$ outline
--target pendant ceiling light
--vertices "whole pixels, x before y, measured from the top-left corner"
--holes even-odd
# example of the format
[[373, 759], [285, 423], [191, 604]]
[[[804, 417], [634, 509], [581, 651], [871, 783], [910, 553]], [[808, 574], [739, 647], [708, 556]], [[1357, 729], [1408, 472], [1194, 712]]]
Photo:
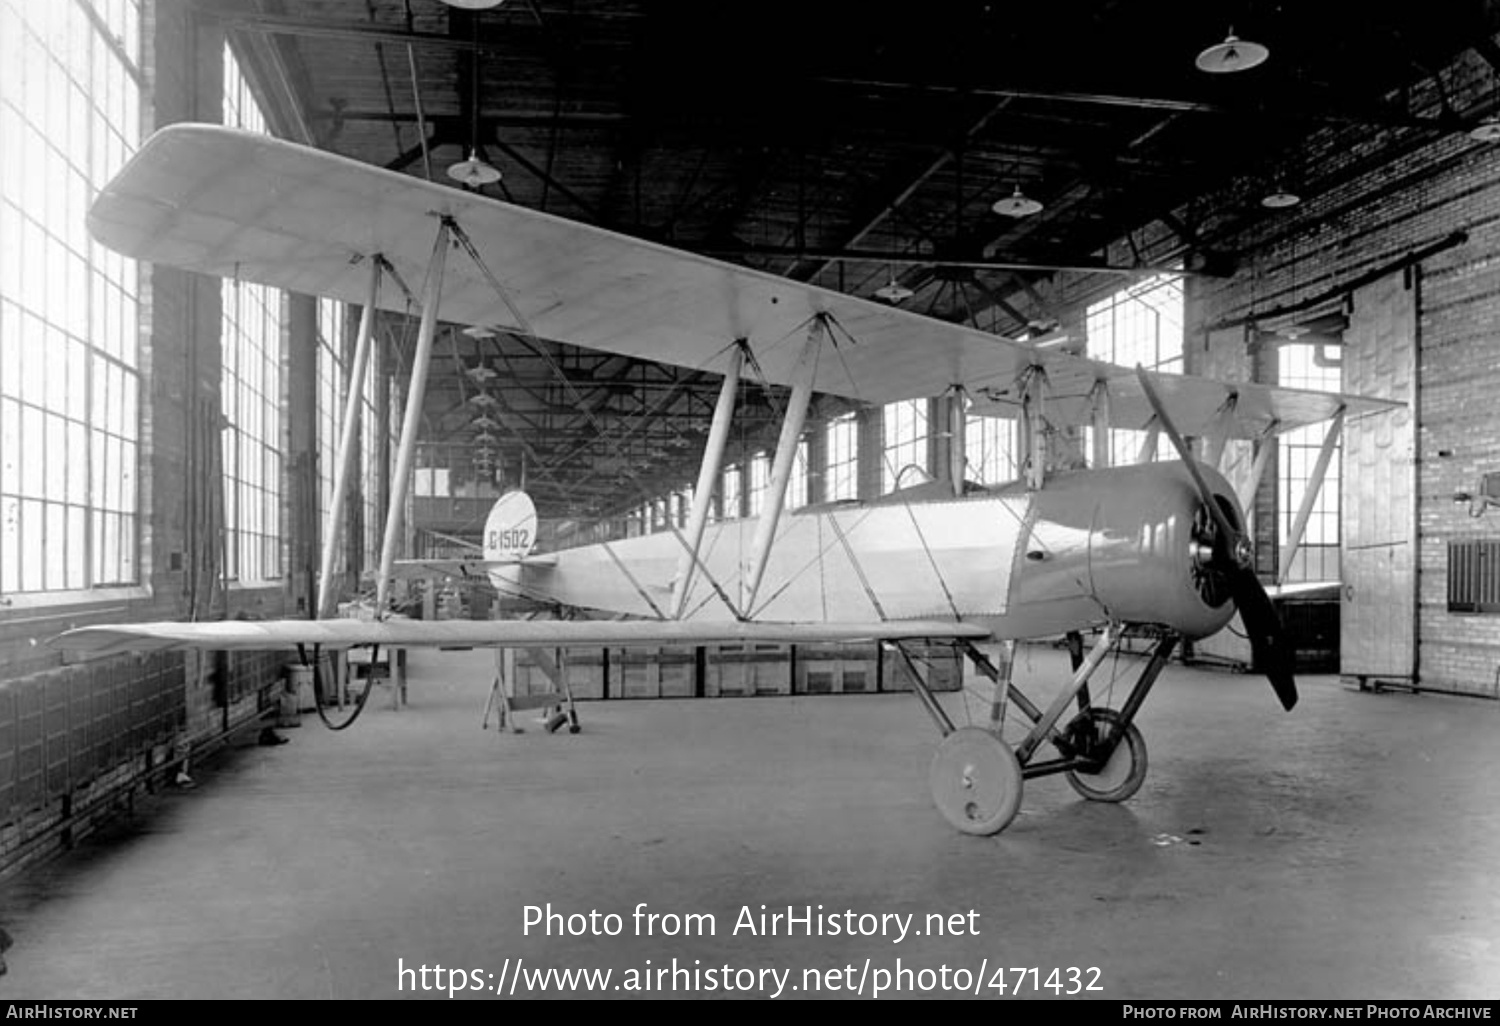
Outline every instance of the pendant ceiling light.
[[911, 289], [901, 284], [892, 273], [891, 277], [886, 285], [875, 291], [874, 295], [879, 298], [891, 303], [898, 303], [911, 297], [914, 293]]
[[1294, 192], [1282, 186], [1277, 186], [1260, 200], [1261, 206], [1272, 209], [1283, 209], [1292, 207], [1301, 203], [1301, 197]]
[[1244, 71], [1263, 63], [1269, 56], [1268, 48], [1258, 43], [1240, 39], [1235, 36], [1232, 27], [1224, 41], [1204, 49], [1197, 57], [1195, 63], [1197, 68], [1204, 72], [1218, 74]]
[[479, 188], [499, 181], [501, 177], [500, 171], [478, 157], [477, 151], [472, 151], [467, 159], [449, 166], [447, 172], [450, 177], [471, 188]]
[[1018, 184], [1012, 195], [1004, 198], [993, 204], [992, 209], [995, 213], [1009, 217], [1018, 218], [1032, 215], [1039, 212], [1044, 208], [1042, 203], [1025, 195]]
[[449, 5], [468, 10], [480, 10], [493, 8], [499, 6], [504, 0], [445, 0]]
[[[502, 176], [499, 170], [485, 161], [480, 154], [480, 94], [481, 72], [477, 19], [470, 19], [474, 49], [470, 56], [469, 68], [470, 94], [469, 98], [471, 147], [468, 158], [448, 167], [447, 172], [450, 177], [475, 190], [499, 182]], [[493, 4], [469, 2], [457, 5], [470, 8], [493, 6]]]
[[1469, 137], [1473, 140], [1488, 143], [1500, 142], [1500, 118], [1491, 117], [1485, 119], [1474, 126], [1468, 133]]

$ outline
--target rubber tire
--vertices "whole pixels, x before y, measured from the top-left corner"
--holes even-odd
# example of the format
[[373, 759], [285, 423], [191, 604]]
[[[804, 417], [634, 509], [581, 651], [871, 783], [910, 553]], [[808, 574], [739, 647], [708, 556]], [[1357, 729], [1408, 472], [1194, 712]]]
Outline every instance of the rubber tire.
[[[1120, 742], [1102, 772], [1097, 774], [1086, 774], [1076, 770], [1067, 772], [1066, 776], [1069, 783], [1078, 794], [1091, 801], [1116, 803], [1126, 801], [1136, 793], [1144, 782], [1148, 768], [1147, 748], [1141, 734], [1133, 723], [1126, 726]], [[1114, 709], [1094, 708], [1089, 711], [1093, 721], [1119, 725], [1120, 714]], [[1121, 759], [1127, 760], [1122, 780], [1119, 773]], [[1112, 779], [1119, 779], [1117, 783], [1109, 784]]]
[[[1020, 806], [1023, 782], [1020, 766], [1011, 748], [991, 732], [975, 727], [964, 727], [950, 733], [939, 745], [929, 769], [929, 783], [934, 801], [944, 818], [962, 833], [980, 836], [994, 835], [1004, 829], [1016, 815]], [[983, 793], [976, 793], [976, 786], [983, 788]]]

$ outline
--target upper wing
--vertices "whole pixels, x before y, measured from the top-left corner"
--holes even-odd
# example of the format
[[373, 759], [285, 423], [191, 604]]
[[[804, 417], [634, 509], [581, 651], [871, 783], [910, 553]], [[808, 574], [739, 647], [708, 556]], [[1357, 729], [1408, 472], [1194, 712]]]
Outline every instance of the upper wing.
[[[1341, 407], [1349, 417], [1400, 407], [1400, 402], [1244, 382], [1233, 382], [1182, 375], [1153, 373], [1149, 376], [1174, 424], [1186, 435], [1204, 435], [1222, 424], [1227, 438], [1256, 439], [1330, 419]], [[1055, 424], [1090, 424], [1093, 413], [1092, 386], [1101, 381], [1107, 384], [1110, 426], [1125, 429], [1144, 429], [1154, 415], [1135, 373], [1119, 366], [1081, 358], [1047, 356], [1041, 363], [1047, 375], [1047, 387], [1043, 394], [1043, 414]], [[1014, 386], [979, 389], [969, 411], [984, 416], [1017, 417], [1020, 399]], [[1232, 400], [1233, 406], [1228, 422], [1221, 421], [1221, 413]]]
[[336, 649], [374, 645], [417, 647], [519, 647], [839, 642], [865, 642], [919, 638], [988, 639], [992, 632], [978, 626], [950, 621], [901, 621], [819, 624], [676, 621], [451, 621], [326, 619], [320, 620], [234, 621], [188, 623], [162, 622], [77, 627], [49, 640], [50, 645], [64, 649], [98, 654], [188, 648], [216, 650], [279, 650], [314, 644]]
[[[471, 238], [482, 258], [538, 335], [560, 342], [690, 368], [722, 370], [733, 341], [747, 339], [768, 382], [789, 384], [806, 325], [815, 315], [828, 314], [838, 327], [816, 370], [815, 390], [874, 403], [940, 395], [951, 386], [1005, 389], [1030, 365], [1044, 365], [1056, 395], [1087, 394], [1095, 379], [1130, 375], [1129, 370], [1072, 357], [844, 294], [685, 252], [414, 178], [308, 147], [220, 126], [175, 124], [154, 134], [94, 201], [88, 228], [101, 243], [134, 258], [356, 303], [365, 302], [371, 257], [382, 255], [414, 291], [424, 276], [440, 216], [451, 218]], [[439, 315], [450, 322], [519, 327], [481, 269], [464, 259], [452, 259], [445, 272]], [[1227, 386], [1200, 378], [1162, 388], [1169, 403], [1193, 393], [1189, 408], [1219, 409]], [[1290, 401], [1277, 413], [1286, 427], [1332, 416], [1339, 397]], [[407, 301], [396, 289], [385, 289], [380, 304], [399, 311]], [[1178, 425], [1191, 434], [1201, 426], [1186, 409]], [[1139, 403], [1123, 401], [1121, 417], [1136, 417]]]

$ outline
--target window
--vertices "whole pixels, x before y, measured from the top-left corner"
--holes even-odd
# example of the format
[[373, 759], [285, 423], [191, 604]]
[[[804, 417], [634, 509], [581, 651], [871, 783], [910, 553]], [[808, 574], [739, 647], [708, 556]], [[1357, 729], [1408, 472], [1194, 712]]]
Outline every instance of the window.
[[[926, 480], [925, 474], [929, 469], [927, 456], [928, 404], [924, 398], [888, 404], [884, 409], [883, 491], [889, 492], [898, 487], [908, 487]], [[911, 465], [921, 469], [925, 475], [902, 474]]]
[[739, 465], [733, 465], [724, 470], [721, 479], [721, 507], [723, 519], [739, 519], [743, 515], [741, 500], [741, 471]]
[[419, 497], [437, 497], [444, 498], [452, 496], [450, 467], [416, 467], [413, 472], [413, 482], [412, 495]]
[[[225, 483], [225, 523], [228, 536], [226, 576], [242, 582], [274, 579], [281, 575], [281, 373], [284, 295], [278, 290], [225, 278], [221, 287], [223, 310], [221, 400], [227, 427], [221, 434]], [[224, 124], [265, 133], [265, 117], [249, 88], [227, 41], [224, 48]]]
[[786, 500], [783, 507], [786, 510], [794, 510], [806, 505], [808, 501], [808, 443], [805, 437], [799, 441], [793, 463], [793, 468], [786, 492]]
[[[1312, 507], [1300, 547], [1289, 568], [1281, 568], [1284, 581], [1339, 581], [1341, 443], [1331, 458], [1321, 490]], [[1325, 422], [1288, 432], [1278, 438], [1278, 521], [1280, 538], [1287, 541], [1329, 426]], [[1339, 391], [1342, 379], [1340, 366], [1320, 366], [1317, 361], [1317, 346], [1291, 345], [1278, 348], [1278, 381], [1281, 386], [1323, 391]]]
[[770, 471], [770, 462], [765, 453], [758, 453], [751, 460], [749, 466], [748, 516], [756, 517], [762, 514]]
[[826, 429], [826, 459], [824, 477], [825, 501], [832, 501], [858, 498], [857, 464], [858, 450], [857, 418], [853, 412], [828, 422]]
[[0, 380], [0, 591], [43, 593], [138, 582], [139, 396], [137, 266], [88, 238], [85, 226], [86, 207], [140, 143], [140, 0], [119, 0], [99, 7], [93, 20], [75, 3], [40, 3], [0, 0]]
[[1003, 418], [969, 415], [966, 420], [965, 439], [967, 474], [981, 484], [991, 486], [1016, 479], [1020, 476], [1015, 452], [1016, 420]]
[[[1086, 313], [1087, 352], [1092, 358], [1132, 368], [1137, 365], [1163, 373], [1183, 373], [1184, 303], [1182, 279], [1175, 275], [1158, 275], [1141, 281], [1089, 306]], [[1137, 461], [1144, 432], [1117, 429], [1111, 431], [1110, 456], [1112, 465]], [[1158, 439], [1157, 458], [1171, 458], [1170, 442], [1164, 435]], [[1091, 450], [1092, 428], [1084, 430], [1086, 452]]]

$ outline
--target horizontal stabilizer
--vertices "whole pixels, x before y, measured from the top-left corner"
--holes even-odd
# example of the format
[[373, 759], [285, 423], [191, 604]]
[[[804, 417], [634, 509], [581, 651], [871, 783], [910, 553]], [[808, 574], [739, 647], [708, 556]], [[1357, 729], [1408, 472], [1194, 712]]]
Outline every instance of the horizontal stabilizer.
[[469, 577], [485, 579], [488, 569], [521, 565], [537, 567], [555, 566], [557, 559], [555, 555], [550, 554], [507, 559], [455, 558], [415, 559], [393, 561], [391, 577], [399, 579], [423, 578], [436, 576]]

